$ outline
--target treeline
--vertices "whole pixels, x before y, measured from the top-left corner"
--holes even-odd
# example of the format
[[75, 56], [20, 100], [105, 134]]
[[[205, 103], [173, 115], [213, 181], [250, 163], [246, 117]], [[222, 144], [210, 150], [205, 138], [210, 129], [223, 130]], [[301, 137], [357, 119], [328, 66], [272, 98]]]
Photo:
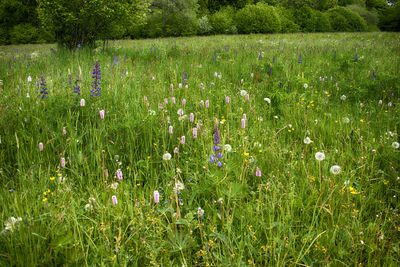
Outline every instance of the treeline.
[[[105, 32], [101, 35], [101, 39], [128, 38], [153, 38], [157, 37], [224, 34], [315, 32], [364, 31], [400, 31], [400, 5], [395, 1], [388, 2], [384, 0], [153, 0], [147, 6], [144, 18], [140, 23], [128, 23], [127, 12], [113, 12], [113, 16], [102, 15], [108, 19], [107, 23], [91, 23], [93, 27], [98, 27], [98, 31]], [[102, 1], [98, 0], [98, 10], [93, 10], [93, 4], [97, 1], [75, 0], [64, 1], [60, 0], [47, 1], [39, 0], [0, 0], [0, 44], [37, 43], [58, 41], [74, 34], [64, 28], [81, 30], [92, 21], [90, 14], [106, 12]], [[115, 0], [116, 5], [130, 5], [130, 2], [143, 2], [142, 6], [146, 5], [146, 0]], [[57, 9], [53, 10], [54, 14], [43, 12], [43, 6], [57, 6], [58, 2], [65, 10]], [[57, 22], [55, 15], [59, 15], [60, 20], [66, 20], [65, 24], [53, 25], [52, 21]], [[85, 6], [91, 5], [89, 11], [84, 16]], [[69, 15], [81, 13], [81, 17]], [[53, 21], [46, 17], [53, 16]], [[76, 23], [74, 27], [69, 26]]]

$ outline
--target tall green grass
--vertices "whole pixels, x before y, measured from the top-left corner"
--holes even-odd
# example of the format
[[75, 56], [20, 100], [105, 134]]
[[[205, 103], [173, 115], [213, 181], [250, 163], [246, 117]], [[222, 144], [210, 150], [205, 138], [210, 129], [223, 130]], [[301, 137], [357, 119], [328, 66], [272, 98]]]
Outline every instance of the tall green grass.
[[[399, 122], [399, 35], [390, 33], [343, 33], [339, 34], [312, 34], [221, 36], [112, 42], [108, 47], [92, 50], [63, 51], [51, 45], [34, 45], [15, 47], [1, 47], [0, 70], [0, 154], [1, 208], [0, 261], [2, 265], [32, 266], [36, 265], [209, 266], [280, 266], [285, 265], [316, 266], [320, 265], [343, 266], [399, 266], [400, 225], [399, 204], [400, 191], [398, 134]], [[101, 69], [101, 97], [90, 96], [93, 67], [97, 59]], [[212, 155], [216, 122], [219, 130], [223, 168], [209, 162]], [[43, 76], [47, 83], [48, 97], [42, 100], [36, 82]], [[326, 158], [320, 162], [315, 159], [316, 152], [323, 152]], [[329, 171], [333, 164], [341, 167], [339, 175]], [[152, 195], [156, 189], [160, 194], [160, 202], [156, 204]], [[173, 190], [178, 181], [184, 184], [185, 189]], [[80, 87], [81, 95], [74, 93], [75, 80]], [[21, 221], [11, 224], [11, 217], [21, 217]], [[118, 180], [116, 171], [122, 170], [123, 180]], [[162, 160], [166, 152], [172, 155], [171, 160]], [[105, 110], [105, 119], [100, 119], [99, 110]], [[193, 128], [198, 128], [198, 137], [193, 138]], [[179, 108], [188, 116], [180, 119]], [[112, 196], [116, 196], [119, 204], [113, 205]], [[244, 130], [241, 122], [244, 113], [246, 117]], [[43, 151], [38, 150], [40, 141], [45, 145]], [[189, 122], [190, 113], [194, 114], [194, 122]], [[261, 170], [261, 177], [256, 176], [257, 167]], [[81, 99], [85, 99], [85, 106], [80, 106]], [[306, 136], [313, 141], [305, 144]], [[67, 166], [61, 167], [62, 157]], [[297, 63], [301, 53], [302, 63]]]

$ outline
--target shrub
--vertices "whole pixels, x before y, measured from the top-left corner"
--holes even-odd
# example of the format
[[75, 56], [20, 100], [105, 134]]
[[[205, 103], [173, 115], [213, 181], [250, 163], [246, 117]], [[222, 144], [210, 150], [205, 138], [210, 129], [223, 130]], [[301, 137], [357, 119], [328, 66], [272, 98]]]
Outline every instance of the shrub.
[[30, 24], [26, 23], [22, 23], [24, 24], [19, 24], [13, 27], [10, 33], [10, 39], [11, 43], [17, 44], [21, 44], [32, 43], [36, 42], [38, 38], [38, 29]]
[[365, 20], [356, 13], [353, 12], [347, 8], [343, 7], [338, 7], [328, 10], [328, 13], [332, 28], [335, 31], [366, 31], [367, 27]]
[[316, 14], [316, 27], [315, 31], [318, 32], [328, 32], [332, 31], [332, 28], [330, 23], [328, 14], [326, 13], [321, 12], [317, 11]]
[[298, 32], [300, 31], [300, 27], [294, 21], [294, 19], [292, 15], [292, 12], [288, 12], [287, 10], [282, 7], [277, 7], [275, 8], [280, 18], [281, 24], [281, 32], [286, 33], [291, 33]]
[[368, 26], [368, 30], [371, 29], [377, 29], [376, 26], [378, 23], [378, 14], [376, 10], [374, 9], [369, 10], [364, 6], [356, 4], [351, 5], [347, 6], [347, 8], [361, 16], [366, 22]]
[[232, 8], [224, 8], [210, 16], [210, 22], [213, 29], [212, 32], [215, 34], [235, 33], [232, 31], [233, 23], [233, 19], [235, 12]]
[[280, 19], [274, 7], [272, 7], [262, 3], [259, 3], [255, 5], [248, 5], [242, 9], [237, 12], [236, 17], [236, 23], [238, 31], [245, 34], [252, 33], [272, 33], [279, 32], [281, 28], [281, 24]]
[[311, 7], [306, 7], [301, 8], [293, 9], [293, 16], [295, 20], [294, 20], [300, 27], [302, 31], [307, 32], [315, 32], [316, 29], [317, 19], [315, 12]]
[[208, 34], [212, 31], [212, 27], [210, 23], [207, 15], [206, 15], [198, 19], [198, 30], [199, 34]]

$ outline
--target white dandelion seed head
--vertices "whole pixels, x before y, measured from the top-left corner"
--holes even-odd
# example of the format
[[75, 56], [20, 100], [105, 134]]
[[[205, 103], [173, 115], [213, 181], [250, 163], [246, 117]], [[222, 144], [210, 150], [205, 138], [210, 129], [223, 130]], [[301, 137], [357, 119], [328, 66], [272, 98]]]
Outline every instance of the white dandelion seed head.
[[393, 142], [392, 145], [393, 148], [398, 149], [400, 146], [400, 144], [397, 142]]
[[345, 123], [349, 123], [350, 121], [351, 120], [347, 117], [345, 117], [341, 120]]
[[345, 101], [347, 97], [346, 95], [343, 95], [339, 98], [343, 101]]
[[315, 155], [316, 160], [321, 161], [325, 159], [325, 154], [322, 152], [317, 152]]
[[224, 151], [229, 152], [233, 149], [232, 148], [230, 144], [225, 144], [224, 147]]
[[308, 137], [307, 137], [303, 140], [305, 144], [311, 144], [313, 141]]
[[241, 90], [240, 93], [241, 96], [246, 96], [247, 95], [247, 91], [245, 90]]
[[174, 192], [177, 192], [183, 190], [185, 187], [183, 183], [180, 181], [178, 179], [175, 183], [175, 185], [173, 189]]
[[304, 88], [307, 89], [308, 88], [308, 84], [306, 83], [304, 83]]
[[333, 165], [332, 167], [331, 165], [330, 172], [335, 175], [336, 175], [340, 173], [341, 171], [341, 167], [338, 165]]
[[167, 153], [164, 154], [162, 158], [164, 159], [162, 160], [168, 161], [172, 158], [171, 154], [167, 152]]

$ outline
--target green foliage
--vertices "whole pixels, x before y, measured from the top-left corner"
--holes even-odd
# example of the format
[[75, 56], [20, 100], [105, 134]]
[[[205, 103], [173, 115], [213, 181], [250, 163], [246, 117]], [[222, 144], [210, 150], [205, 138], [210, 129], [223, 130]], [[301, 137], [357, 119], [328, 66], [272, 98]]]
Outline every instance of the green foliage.
[[211, 33], [212, 29], [212, 27], [210, 23], [207, 15], [204, 16], [198, 20], [198, 33], [201, 34], [207, 34]]
[[13, 28], [10, 33], [10, 39], [11, 43], [18, 44], [34, 43], [37, 40], [38, 36], [38, 29], [30, 24], [26, 23], [22, 24], [19, 24], [13, 27]]
[[292, 10], [294, 20], [300, 27], [302, 32], [314, 32], [316, 31], [317, 21], [316, 11], [310, 7], [305, 7], [297, 8]]
[[284, 33], [289, 33], [300, 32], [300, 26], [294, 22], [295, 20], [293, 16], [292, 12], [281, 6], [278, 6], [275, 8], [279, 16], [281, 23], [281, 32]]
[[364, 6], [359, 5], [357, 4], [346, 6], [352, 11], [360, 15], [366, 22], [369, 28], [370, 27], [375, 26], [377, 25], [379, 20], [377, 11], [375, 9], [371, 9], [369, 10]]
[[337, 7], [332, 9], [328, 10], [328, 14], [330, 19], [331, 26], [334, 31], [366, 31], [367, 29], [367, 24], [365, 20], [359, 15], [357, 13], [353, 12], [347, 8], [343, 7]]
[[315, 13], [316, 17], [316, 26], [315, 31], [318, 32], [331, 32], [332, 30], [332, 28], [330, 22], [328, 13], [316, 11]]
[[281, 28], [281, 24], [280, 19], [274, 7], [270, 6], [266, 4], [259, 3], [255, 5], [248, 5], [242, 9], [237, 12], [235, 17], [237, 28], [239, 33], [270, 33], [279, 32]]
[[395, 6], [385, 9], [379, 16], [379, 21], [378, 26], [379, 24], [380, 29], [387, 31], [399, 32], [400, 30], [400, 5], [398, 2]]
[[237, 33], [234, 31], [238, 31], [234, 27], [234, 23], [233, 19], [235, 15], [235, 10], [232, 8], [227, 7], [227, 8], [220, 9], [220, 10], [211, 15], [210, 20], [213, 29], [213, 33], [216, 34]]
[[122, 0], [118, 1], [98, 0], [83, 1], [81, 0], [56, 0], [52, 1], [44, 0], [39, 0], [40, 5], [38, 9], [40, 19], [43, 26], [54, 31], [56, 39], [60, 44], [70, 48], [75, 48], [79, 44], [84, 46], [93, 47], [97, 39], [104, 39], [121, 38], [133, 25], [143, 23], [148, 5], [147, 0]]

